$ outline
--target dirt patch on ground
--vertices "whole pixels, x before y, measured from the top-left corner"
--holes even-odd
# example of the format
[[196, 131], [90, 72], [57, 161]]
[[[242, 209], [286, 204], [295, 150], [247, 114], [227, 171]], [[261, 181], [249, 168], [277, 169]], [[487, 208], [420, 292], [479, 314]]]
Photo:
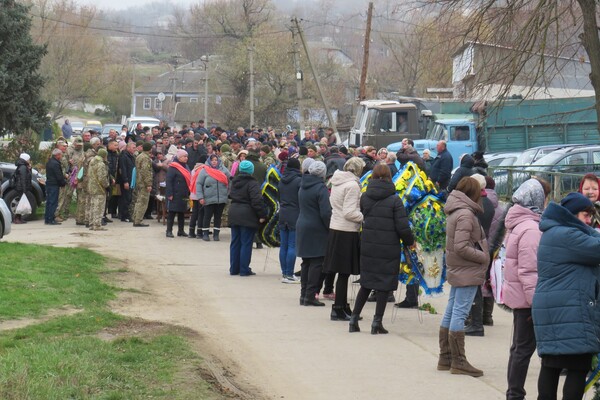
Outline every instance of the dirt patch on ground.
[[0, 321], [0, 331], [4, 331], [9, 330], [23, 328], [28, 326], [45, 322], [51, 319], [56, 317], [67, 316], [73, 315], [83, 311], [83, 309], [79, 309], [72, 307], [64, 307], [64, 308], [49, 310], [47, 314], [43, 316], [36, 318], [23, 318], [15, 320]]

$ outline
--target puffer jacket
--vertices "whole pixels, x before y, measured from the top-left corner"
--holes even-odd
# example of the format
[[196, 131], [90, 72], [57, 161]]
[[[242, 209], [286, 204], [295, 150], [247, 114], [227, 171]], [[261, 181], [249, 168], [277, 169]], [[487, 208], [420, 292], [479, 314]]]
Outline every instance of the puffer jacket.
[[253, 176], [246, 173], [238, 172], [231, 182], [230, 198], [232, 202], [229, 209], [228, 220], [230, 226], [236, 225], [241, 226], [258, 229], [260, 225], [259, 219], [267, 217], [267, 210], [262, 197], [259, 184]]
[[539, 229], [539, 223], [541, 215], [516, 203], [508, 212], [505, 219], [505, 225], [507, 229], [506, 240], [506, 259], [504, 269], [504, 276], [503, 289], [504, 301], [507, 306], [513, 309], [531, 308], [532, 301], [537, 281], [537, 254], [539, 243], [542, 233]]
[[20, 158], [15, 162], [16, 168], [14, 173], [15, 183], [15, 188], [18, 193], [21, 194], [32, 190], [32, 173], [31, 168], [27, 162]]
[[279, 220], [279, 227], [294, 231], [296, 228], [296, 223], [300, 212], [299, 205], [298, 195], [302, 178], [302, 176], [299, 170], [295, 168], [287, 168], [284, 173], [279, 184], [278, 189], [280, 203]]
[[467, 154], [462, 157], [459, 168], [455, 172], [452, 177], [448, 186], [448, 191], [450, 192], [454, 190], [461, 179], [464, 177], [472, 176], [474, 173], [473, 169], [474, 163], [474, 159], [469, 155]]
[[496, 191], [492, 189], [485, 189], [488, 198], [492, 204], [494, 208], [494, 215], [490, 226], [488, 238], [488, 243], [495, 243], [497, 234], [499, 233], [498, 230], [500, 227], [500, 222], [506, 211], [506, 206], [500, 203]]
[[330, 181], [331, 185], [330, 203], [332, 208], [332, 214], [329, 228], [337, 231], [354, 232], [358, 232], [363, 219], [363, 215], [360, 210], [360, 205], [361, 191], [358, 177], [351, 172], [338, 170], [333, 175]]
[[296, 227], [296, 256], [303, 258], [316, 258], [325, 256], [327, 248], [330, 221], [331, 217], [331, 207], [329, 201], [329, 194], [322, 178], [315, 175], [303, 175], [298, 197], [300, 206], [300, 212]]
[[453, 286], [458, 287], [480, 285], [484, 283], [489, 260], [488, 246], [484, 231], [475, 214], [483, 212], [482, 207], [460, 191], [452, 191], [448, 198], [444, 210], [447, 216], [446, 239], [446, 250], [447, 280]]
[[[210, 165], [210, 161], [207, 161], [206, 167], [202, 169], [196, 181], [196, 195], [199, 201], [200, 200], [204, 199], [204, 205], [219, 204], [223, 204], [227, 203], [228, 197], [228, 185], [218, 181], [207, 173], [207, 169], [212, 168]], [[216, 169], [222, 172], [226, 176], [229, 181], [230, 178], [230, 172], [222, 164], [220, 159]]]
[[550, 203], [542, 215], [540, 226], [542, 234], [538, 250], [538, 280], [532, 304], [532, 314], [537, 345], [538, 355], [597, 354], [600, 350], [600, 308], [598, 302], [600, 298], [600, 234], [580, 221], [565, 208], [555, 203]]

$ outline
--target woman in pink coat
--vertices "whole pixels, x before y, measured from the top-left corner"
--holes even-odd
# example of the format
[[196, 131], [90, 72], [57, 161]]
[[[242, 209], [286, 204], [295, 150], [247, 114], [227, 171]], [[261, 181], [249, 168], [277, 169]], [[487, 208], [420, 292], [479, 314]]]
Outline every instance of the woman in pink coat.
[[530, 359], [536, 348], [534, 329], [531, 313], [532, 301], [537, 281], [537, 252], [542, 233], [539, 229], [539, 224], [550, 187], [547, 182], [534, 179], [530, 179], [521, 185], [512, 198], [513, 205], [509, 210], [505, 218], [506, 234], [505, 240], [506, 250], [506, 259], [504, 267], [504, 273], [503, 292], [505, 305], [513, 309], [513, 339], [510, 351], [507, 374], [508, 388], [506, 394], [507, 400], [524, 399], [526, 393], [524, 387]]

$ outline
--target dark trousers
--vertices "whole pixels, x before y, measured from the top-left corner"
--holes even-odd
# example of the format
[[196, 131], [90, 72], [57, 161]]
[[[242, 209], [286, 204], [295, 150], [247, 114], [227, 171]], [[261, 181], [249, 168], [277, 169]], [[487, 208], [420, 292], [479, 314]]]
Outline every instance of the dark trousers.
[[334, 293], [334, 284], [336, 273], [321, 273], [320, 277], [319, 278], [319, 292], [323, 287], [323, 294], [330, 294]]
[[122, 221], [126, 219], [130, 219], [129, 207], [130, 207], [132, 199], [132, 190], [128, 190], [124, 188], [124, 184], [120, 184], [121, 186], [121, 195], [119, 198], [118, 208], [119, 212], [119, 216]]
[[234, 275], [247, 276], [252, 272], [250, 266], [252, 251], [252, 243], [257, 229], [236, 225], [232, 225], [231, 230], [230, 257], [230, 275]]
[[531, 314], [531, 308], [525, 309], [513, 309], [513, 340], [511, 345], [507, 371], [507, 376], [508, 388], [506, 394], [507, 400], [521, 400], [525, 398], [526, 392], [524, 387], [531, 358], [536, 348], [536, 342]]
[[414, 280], [410, 283], [406, 285], [406, 295], [405, 300], [410, 303], [413, 304], [417, 304], [418, 302], [419, 283], [415, 280]]
[[177, 214], [178, 228], [178, 232], [184, 232], [185, 223], [185, 219], [184, 212], [177, 212], [169, 211], [167, 215], [167, 232], [171, 232], [172, 233], [175, 217]]
[[204, 207], [196, 200], [194, 200], [191, 214], [190, 219], [190, 231], [192, 231], [196, 229], [196, 227], [201, 228], [204, 216]]
[[120, 202], [120, 196], [111, 195], [108, 200], [107, 206], [108, 210], [108, 212], [112, 215], [116, 215], [119, 202]]
[[204, 206], [204, 214], [202, 226], [203, 230], [208, 231], [212, 217], [214, 216], [214, 228], [220, 230], [223, 211], [225, 207], [225, 203], [222, 204], [212, 204]]
[[[538, 400], [557, 400], [557, 392], [560, 375], [562, 368], [555, 368], [547, 367], [542, 365], [538, 381]], [[567, 374], [563, 388], [563, 400], [580, 400], [583, 398], [587, 373], [589, 371], [577, 370], [567, 370]]]
[[301, 299], [307, 299], [314, 300], [316, 294], [320, 291], [322, 267], [323, 267], [324, 257], [315, 257], [313, 258], [302, 258], [301, 269]]
[[50, 223], [54, 221], [55, 217], [55, 213], [58, 206], [59, 192], [59, 187], [55, 185], [46, 185], [46, 202], [45, 215], [44, 220], [45, 218], [45, 223]]
[[[358, 292], [353, 310], [353, 314], [360, 315], [364, 306], [372, 290], [361, 287]], [[375, 315], [383, 317], [387, 305], [387, 301], [390, 291], [375, 291], [376, 301], [376, 308]]]
[[349, 274], [338, 273], [338, 275], [335, 287], [335, 295], [336, 293], [334, 304], [337, 306], [344, 306], [348, 303], [347, 294], [348, 290], [348, 286]]

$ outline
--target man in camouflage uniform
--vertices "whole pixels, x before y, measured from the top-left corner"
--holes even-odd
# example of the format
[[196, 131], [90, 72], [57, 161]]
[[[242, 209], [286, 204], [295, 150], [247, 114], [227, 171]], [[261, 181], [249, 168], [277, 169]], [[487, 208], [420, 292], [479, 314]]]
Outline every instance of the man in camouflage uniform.
[[58, 206], [55, 213], [55, 221], [61, 223], [59, 222], [64, 222], [65, 219], [62, 218], [59, 213], [60, 209], [60, 205], [65, 202], [64, 201], [65, 194], [69, 187], [68, 176], [69, 170], [70, 168], [67, 156], [67, 145], [66, 141], [62, 140], [58, 140], [56, 144], [56, 148], [62, 151], [63, 155], [60, 161], [62, 173], [67, 181], [67, 184], [59, 189], [59, 195]]
[[269, 167], [272, 165], [277, 165], [276, 158], [269, 145], [263, 145], [260, 150], [260, 158], [262, 163]]
[[149, 198], [153, 182], [153, 175], [152, 160], [150, 156], [150, 152], [152, 148], [152, 144], [148, 142], [144, 142], [142, 150], [143, 149], [142, 153], [137, 156], [135, 160], [136, 176], [136, 185], [134, 189], [134, 203], [132, 216], [134, 227], [148, 227], [149, 225], [143, 223], [144, 215], [148, 207]]
[[232, 153], [230, 145], [226, 144], [224, 144], [220, 146], [221, 160], [224, 166], [230, 171], [233, 164], [236, 160], [236, 156]]
[[106, 190], [109, 186], [107, 158], [108, 152], [103, 148], [99, 148], [96, 154], [90, 161], [88, 166], [89, 170], [86, 176], [87, 184], [87, 193], [89, 200], [88, 214], [90, 229], [96, 231], [106, 230], [102, 225], [102, 220], [105, 208], [106, 196]]
[[89, 180], [87, 178], [89, 165], [91, 161], [97, 154], [97, 150], [100, 146], [101, 142], [99, 138], [95, 137], [90, 140], [90, 147], [85, 152], [82, 166], [83, 170], [82, 179], [78, 180], [77, 189], [77, 196], [78, 198], [77, 205], [76, 224], [89, 226], [90, 220], [90, 215], [89, 211], [90, 201], [88, 187]]
[[[69, 173], [77, 175], [77, 171], [83, 164], [84, 155], [83, 150], [83, 141], [81, 137], [76, 137], [73, 141], [72, 145], [68, 147], [66, 153], [65, 152], [62, 159], [66, 159], [69, 165]], [[64, 189], [64, 196], [62, 191], [61, 196], [57, 210], [56, 215], [60, 217], [61, 220], [67, 220], [70, 215], [70, 208], [73, 196], [76, 186], [76, 180], [67, 179], [67, 184]]]

